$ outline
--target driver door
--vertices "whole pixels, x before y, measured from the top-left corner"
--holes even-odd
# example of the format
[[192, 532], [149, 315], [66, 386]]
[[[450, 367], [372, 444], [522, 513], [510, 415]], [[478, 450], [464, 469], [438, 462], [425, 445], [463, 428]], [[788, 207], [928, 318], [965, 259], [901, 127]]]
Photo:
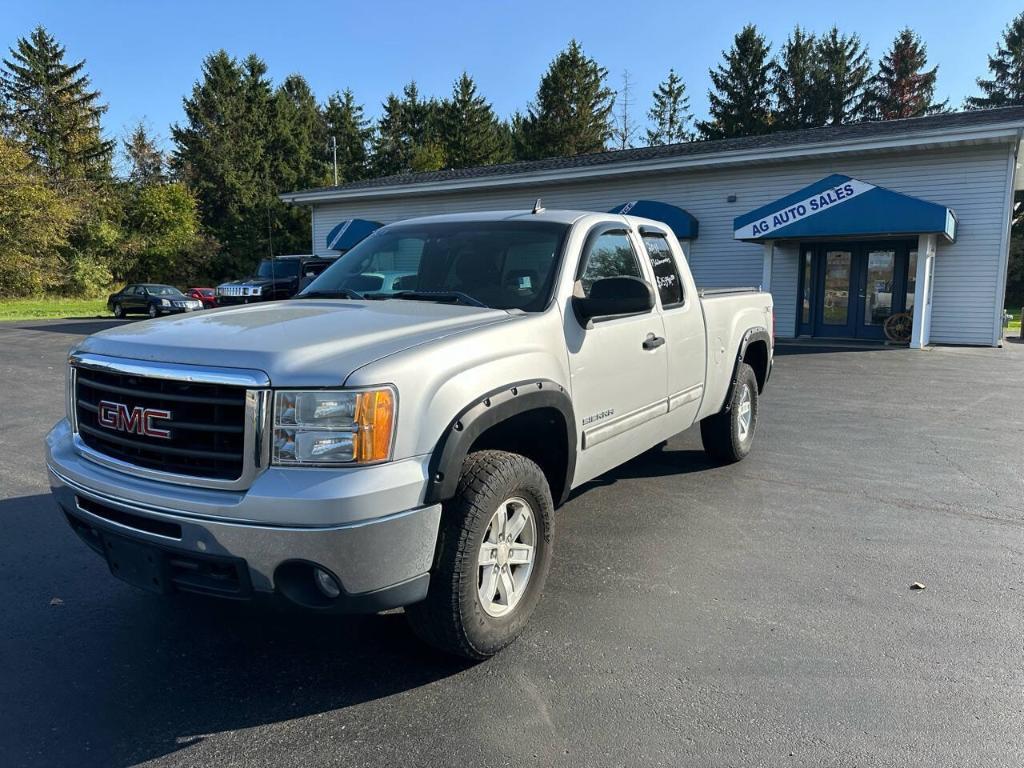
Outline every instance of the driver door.
[[[636, 315], [595, 318], [589, 329], [581, 326], [570, 307], [564, 319], [571, 377], [572, 396], [577, 423], [579, 450], [574, 485], [593, 478], [650, 448], [661, 439], [667, 412], [667, 348], [662, 317], [656, 307]], [[594, 281], [601, 278], [622, 276], [640, 278], [650, 285], [651, 279], [638, 255], [632, 238], [624, 223], [597, 224], [585, 241], [574, 290], [575, 295], [586, 296]]]

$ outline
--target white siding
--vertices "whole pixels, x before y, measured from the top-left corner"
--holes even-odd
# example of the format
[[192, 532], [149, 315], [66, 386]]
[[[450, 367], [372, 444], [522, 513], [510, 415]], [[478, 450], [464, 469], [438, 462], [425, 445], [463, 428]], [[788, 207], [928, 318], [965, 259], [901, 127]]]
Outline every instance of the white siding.
[[799, 243], [777, 243], [774, 249], [772, 264], [771, 287], [774, 305], [776, 334], [780, 338], [793, 338], [797, 333], [797, 308], [799, 272]]
[[[316, 205], [313, 218], [313, 252], [324, 253], [326, 234], [344, 218], [361, 217], [386, 223], [415, 216], [462, 211], [530, 208], [539, 195], [547, 207], [601, 211], [633, 199], [656, 199], [684, 208], [699, 219], [699, 236], [689, 248], [689, 260], [697, 284], [704, 287], [759, 285], [762, 281], [762, 246], [733, 240], [732, 219], [833, 173], [843, 173], [900, 192], [948, 206], [959, 216], [958, 242], [940, 245], [937, 258], [932, 339], [935, 343], [992, 344], [996, 333], [994, 321], [1001, 264], [1008, 256], [1001, 248], [1002, 232], [1010, 212], [1005, 207], [1010, 146], [982, 145], [972, 147], [895, 153], [871, 153], [839, 159], [796, 160], [778, 164], [714, 170], [682, 171], [569, 183], [548, 183], [521, 189], [481, 190]], [[775, 296], [779, 332], [795, 327], [797, 276], [795, 259], [786, 256], [773, 269], [772, 289]], [[736, 195], [736, 203], [726, 202], [729, 195]]]

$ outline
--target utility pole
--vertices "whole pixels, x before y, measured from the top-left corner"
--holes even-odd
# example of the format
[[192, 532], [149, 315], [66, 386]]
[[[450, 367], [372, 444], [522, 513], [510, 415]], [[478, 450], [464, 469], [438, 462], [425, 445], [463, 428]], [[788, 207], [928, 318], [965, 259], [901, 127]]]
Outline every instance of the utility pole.
[[332, 142], [333, 154], [334, 180], [334, 185], [338, 187], [338, 173], [337, 150], [337, 144], [336, 135], [331, 137]]

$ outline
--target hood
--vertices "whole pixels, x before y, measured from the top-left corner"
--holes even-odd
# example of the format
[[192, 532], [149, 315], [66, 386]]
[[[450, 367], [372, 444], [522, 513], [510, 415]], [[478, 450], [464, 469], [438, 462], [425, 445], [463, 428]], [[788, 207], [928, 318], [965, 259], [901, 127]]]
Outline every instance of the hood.
[[339, 386], [355, 369], [405, 349], [482, 326], [509, 321], [513, 316], [502, 310], [403, 300], [366, 301], [312, 299], [262, 303], [129, 324], [97, 333], [85, 339], [75, 351], [139, 360], [218, 367], [264, 370], [275, 386]]

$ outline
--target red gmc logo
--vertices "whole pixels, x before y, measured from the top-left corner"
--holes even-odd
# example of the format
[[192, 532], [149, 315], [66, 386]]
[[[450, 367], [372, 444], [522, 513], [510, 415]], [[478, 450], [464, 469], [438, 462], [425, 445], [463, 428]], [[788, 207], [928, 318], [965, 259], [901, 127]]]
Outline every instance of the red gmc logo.
[[163, 409], [144, 408], [139, 406], [129, 409], [126, 404], [109, 401], [99, 401], [98, 406], [98, 421], [100, 425], [110, 429], [151, 437], [165, 439], [170, 439], [170, 431], [153, 426], [154, 420], [167, 421], [171, 419], [171, 412]]

